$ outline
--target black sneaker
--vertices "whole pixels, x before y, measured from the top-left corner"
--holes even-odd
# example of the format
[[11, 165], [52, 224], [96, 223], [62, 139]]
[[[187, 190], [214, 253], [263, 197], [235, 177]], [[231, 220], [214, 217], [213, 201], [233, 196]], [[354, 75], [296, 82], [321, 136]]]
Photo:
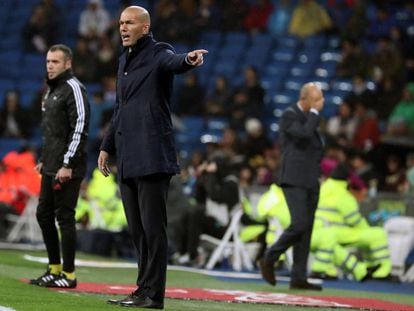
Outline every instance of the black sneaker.
[[46, 282], [42, 282], [38, 285], [43, 287], [58, 288], [76, 288], [77, 284], [77, 280], [76, 279], [72, 280], [68, 279], [67, 278], [63, 273], [51, 280]]
[[52, 274], [50, 269], [48, 269], [43, 275], [35, 279], [31, 279], [29, 282], [30, 284], [35, 285], [40, 285], [40, 283], [44, 283], [49, 282], [60, 276], [57, 274]]

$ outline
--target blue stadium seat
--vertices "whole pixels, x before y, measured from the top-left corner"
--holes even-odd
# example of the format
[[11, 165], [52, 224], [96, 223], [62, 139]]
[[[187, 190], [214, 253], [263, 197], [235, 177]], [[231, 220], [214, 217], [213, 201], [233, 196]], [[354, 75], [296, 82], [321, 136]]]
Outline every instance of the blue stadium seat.
[[304, 63], [311, 63], [315, 64], [315, 63], [319, 62], [321, 54], [322, 53], [318, 50], [312, 49], [303, 49], [299, 51], [298, 50], [296, 58], [297, 62]]
[[185, 128], [185, 132], [191, 137], [200, 137], [201, 135], [204, 131], [206, 127], [205, 121], [202, 117], [190, 116], [185, 116], [187, 117], [182, 117], [181, 120]]
[[274, 40], [271, 35], [270, 35], [266, 33], [259, 33], [251, 35], [250, 40], [252, 46], [262, 47], [268, 49], [272, 48], [274, 44]]
[[207, 131], [222, 131], [228, 127], [229, 125], [229, 121], [227, 118], [223, 117], [219, 118], [220, 117], [216, 117], [212, 118], [209, 118], [207, 121]]
[[333, 116], [337, 114], [338, 108], [340, 106], [336, 105], [338, 104], [326, 102], [324, 106], [322, 112], [321, 110], [321, 115], [327, 119], [332, 117]]
[[315, 69], [315, 74], [317, 77], [324, 78], [333, 78], [335, 75], [337, 64], [337, 62], [335, 61], [329, 61], [331, 62], [326, 61], [328, 62], [323, 62], [319, 63]]
[[290, 72], [290, 76], [293, 77], [302, 77], [304, 78], [309, 77], [313, 74], [315, 67], [312, 63], [300, 63], [291, 67]]
[[201, 33], [200, 38], [200, 45], [208, 44], [209, 45], [214, 45], [216, 46], [220, 44], [222, 40], [222, 33], [217, 31], [205, 31]]
[[296, 55], [296, 50], [294, 50], [287, 48], [278, 48], [273, 52], [272, 57], [274, 61], [277, 61], [289, 62], [293, 61]]
[[24, 91], [25, 92], [37, 93], [38, 92], [42, 89], [43, 85], [43, 81], [38, 79], [21, 79], [23, 80], [18, 80], [17, 87], [23, 95]]
[[336, 62], [336, 63], [340, 61], [342, 57], [340, 53], [341, 52], [335, 51], [324, 51], [320, 56], [321, 63], [322, 62]]
[[326, 48], [327, 44], [327, 38], [323, 35], [313, 35], [315, 36], [310, 36], [303, 39], [303, 44], [305, 48], [316, 49], [317, 49], [321, 50]]
[[298, 38], [294, 36], [286, 35], [287, 36], [282, 36], [277, 38], [277, 43], [278, 47], [285, 47], [293, 49], [295, 49], [299, 47], [301, 43], [299, 38]]
[[243, 46], [247, 45], [249, 38], [246, 32], [229, 32], [224, 35], [224, 42], [226, 45], [230, 45], [235, 46], [239, 45]]
[[2, 159], [7, 153], [12, 151], [16, 151], [20, 150], [23, 145], [23, 143], [20, 139], [14, 138], [0, 138], [0, 159]]
[[25, 90], [27, 91], [22, 92], [20, 96], [20, 105], [24, 108], [30, 108], [32, 105], [36, 95], [37, 95], [37, 92], [29, 91]]
[[273, 61], [266, 65], [265, 72], [265, 76], [286, 76], [286, 75], [290, 69], [291, 65], [289, 63], [282, 61], [276, 60], [278, 61]]
[[261, 78], [261, 83], [262, 87], [266, 90], [266, 93], [272, 92], [276, 92], [280, 91], [283, 85], [283, 81], [285, 80], [285, 76], [283, 75], [268, 75]]
[[310, 81], [310, 79], [306, 77], [292, 77], [288, 79], [287, 79], [284, 84], [285, 90], [290, 91], [296, 92], [296, 93], [300, 90], [304, 83], [306, 83]]

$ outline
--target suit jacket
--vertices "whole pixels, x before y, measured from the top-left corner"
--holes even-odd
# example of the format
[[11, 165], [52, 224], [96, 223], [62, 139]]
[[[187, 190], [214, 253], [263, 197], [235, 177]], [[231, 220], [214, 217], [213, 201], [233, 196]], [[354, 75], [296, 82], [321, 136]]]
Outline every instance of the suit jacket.
[[119, 64], [117, 86], [117, 100], [109, 129], [102, 143], [101, 148], [111, 154], [116, 154], [119, 177], [124, 178], [135, 177], [158, 173], [174, 174], [179, 172], [171, 119], [170, 104], [174, 74], [184, 72], [194, 67], [185, 62], [186, 54], [175, 54], [173, 47], [169, 44], [156, 42], [150, 34], [139, 40], [132, 50], [126, 49], [120, 57]]
[[319, 179], [321, 171], [320, 167], [320, 163], [323, 153], [323, 146], [321, 138], [317, 130], [320, 120], [320, 116], [310, 112], [306, 114], [300, 110], [296, 103], [283, 112], [280, 121], [280, 137], [282, 153], [282, 158], [280, 172], [280, 185], [290, 185], [308, 188], [313, 188], [319, 186]]

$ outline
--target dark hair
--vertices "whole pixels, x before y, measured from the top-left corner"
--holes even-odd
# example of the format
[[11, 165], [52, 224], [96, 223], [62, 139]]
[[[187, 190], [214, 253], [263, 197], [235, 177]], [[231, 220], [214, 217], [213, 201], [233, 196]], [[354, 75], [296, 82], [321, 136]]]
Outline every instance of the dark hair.
[[63, 44], [58, 44], [51, 46], [49, 49], [49, 51], [53, 52], [58, 51], [62, 51], [64, 54], [65, 60], [72, 60], [73, 56], [72, 49], [67, 46]]

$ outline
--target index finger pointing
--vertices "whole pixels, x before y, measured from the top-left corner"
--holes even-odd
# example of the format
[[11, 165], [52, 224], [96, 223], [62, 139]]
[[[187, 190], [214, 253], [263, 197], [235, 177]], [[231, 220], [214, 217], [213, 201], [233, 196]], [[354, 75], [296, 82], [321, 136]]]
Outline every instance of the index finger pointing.
[[206, 54], [208, 53], [208, 50], [203, 49], [200, 49], [192, 51], [192, 52], [199, 54], [197, 53]]

